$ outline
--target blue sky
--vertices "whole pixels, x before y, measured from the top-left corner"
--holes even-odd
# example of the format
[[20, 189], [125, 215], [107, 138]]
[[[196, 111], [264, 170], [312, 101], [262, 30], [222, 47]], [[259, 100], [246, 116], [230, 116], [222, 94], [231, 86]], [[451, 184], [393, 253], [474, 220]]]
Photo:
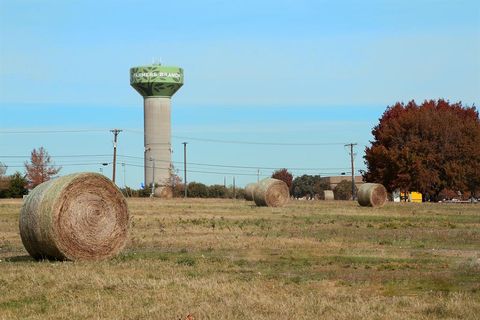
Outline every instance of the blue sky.
[[[129, 67], [160, 60], [164, 65], [179, 65], [185, 69], [185, 84], [173, 98], [172, 127], [175, 166], [180, 168], [183, 157], [181, 141], [189, 141], [189, 161], [196, 163], [263, 167], [311, 168], [316, 170], [294, 170], [295, 174], [309, 173], [332, 174], [342, 172], [349, 168], [349, 155], [342, 143], [357, 142], [355, 165], [363, 169], [363, 151], [370, 138], [370, 132], [387, 106], [398, 101], [444, 98], [470, 105], [480, 102], [480, 4], [476, 1], [172, 1], [10, 1], [0, 0], [0, 161], [9, 166], [9, 174], [19, 169], [33, 147], [45, 146], [57, 164], [63, 164], [62, 174], [78, 171], [99, 171], [102, 162], [111, 162], [112, 136], [108, 129], [117, 128], [126, 129], [119, 135], [119, 147], [120, 161], [125, 163], [126, 184], [137, 187], [142, 181], [143, 130], [142, 99], [129, 85]], [[215, 173], [192, 172], [189, 179], [209, 183], [222, 183], [225, 175], [229, 185], [234, 174], [240, 186], [255, 179], [256, 169], [192, 165], [191, 170]], [[219, 143], [200, 141], [191, 138], [314, 144], [339, 142], [335, 145], [275, 146]], [[49, 130], [71, 130], [82, 132], [45, 133]], [[38, 132], [17, 134], [5, 132], [33, 130]], [[119, 184], [123, 185], [123, 166], [119, 170]], [[271, 169], [260, 169], [262, 175], [270, 175]], [[60, 157], [72, 155], [93, 155], [89, 157]], [[103, 172], [110, 174], [111, 164]]]

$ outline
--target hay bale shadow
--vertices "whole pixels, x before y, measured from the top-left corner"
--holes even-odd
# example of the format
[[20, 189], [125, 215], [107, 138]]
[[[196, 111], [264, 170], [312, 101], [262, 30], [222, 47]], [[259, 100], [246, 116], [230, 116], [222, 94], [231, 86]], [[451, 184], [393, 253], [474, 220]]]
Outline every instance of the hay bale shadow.
[[4, 259], [5, 262], [12, 262], [17, 263], [28, 262], [37, 261], [34, 259], [29, 255], [22, 255], [20, 256], [15, 256], [9, 257]]

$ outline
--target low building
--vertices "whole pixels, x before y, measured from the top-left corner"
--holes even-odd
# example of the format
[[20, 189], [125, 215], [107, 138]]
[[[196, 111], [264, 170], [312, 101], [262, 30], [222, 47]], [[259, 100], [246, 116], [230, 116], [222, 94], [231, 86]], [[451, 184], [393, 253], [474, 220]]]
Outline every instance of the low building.
[[[331, 190], [335, 190], [334, 189], [341, 181], [346, 180], [350, 182], [351, 182], [351, 176], [343, 175], [339, 176], [323, 177], [322, 176], [322, 180], [327, 183], [330, 187]], [[355, 176], [354, 179], [357, 189], [363, 184], [365, 183], [362, 176]]]

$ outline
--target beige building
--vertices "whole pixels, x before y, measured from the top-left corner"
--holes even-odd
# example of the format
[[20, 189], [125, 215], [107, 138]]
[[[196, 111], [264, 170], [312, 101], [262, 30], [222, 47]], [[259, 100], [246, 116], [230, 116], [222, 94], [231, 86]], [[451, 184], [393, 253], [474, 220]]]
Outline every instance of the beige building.
[[[351, 182], [351, 176], [343, 175], [341, 176], [335, 176], [327, 177], [323, 177], [322, 180], [327, 182], [330, 186], [331, 190], [333, 190], [341, 181], [346, 180], [350, 182]], [[364, 183], [363, 178], [362, 176], [355, 176], [355, 184], [358, 189], [360, 185]]]

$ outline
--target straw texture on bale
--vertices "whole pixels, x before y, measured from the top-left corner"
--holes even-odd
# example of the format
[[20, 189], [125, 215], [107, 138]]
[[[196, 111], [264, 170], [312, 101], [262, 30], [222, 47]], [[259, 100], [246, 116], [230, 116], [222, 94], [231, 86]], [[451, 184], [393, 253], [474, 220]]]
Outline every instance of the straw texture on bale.
[[365, 183], [359, 187], [357, 195], [358, 202], [361, 206], [380, 207], [384, 205], [387, 200], [387, 192], [385, 188], [382, 184], [370, 183]]
[[254, 195], [255, 189], [257, 185], [257, 183], [250, 183], [245, 186], [245, 196], [244, 194], [245, 200], [249, 201], [253, 201], [254, 199]]
[[65, 176], [40, 184], [28, 195], [21, 210], [19, 223], [21, 238], [26, 249], [31, 256], [36, 259], [81, 260], [94, 260], [110, 258], [118, 254], [125, 244], [127, 237], [129, 218], [127, 204], [123, 196], [116, 186], [108, 179], [102, 175], [94, 173], [79, 173]]
[[257, 206], [279, 207], [283, 206], [288, 202], [289, 198], [289, 190], [287, 184], [283, 181], [276, 179], [270, 178], [266, 178], [257, 183], [254, 193], [254, 200]]

